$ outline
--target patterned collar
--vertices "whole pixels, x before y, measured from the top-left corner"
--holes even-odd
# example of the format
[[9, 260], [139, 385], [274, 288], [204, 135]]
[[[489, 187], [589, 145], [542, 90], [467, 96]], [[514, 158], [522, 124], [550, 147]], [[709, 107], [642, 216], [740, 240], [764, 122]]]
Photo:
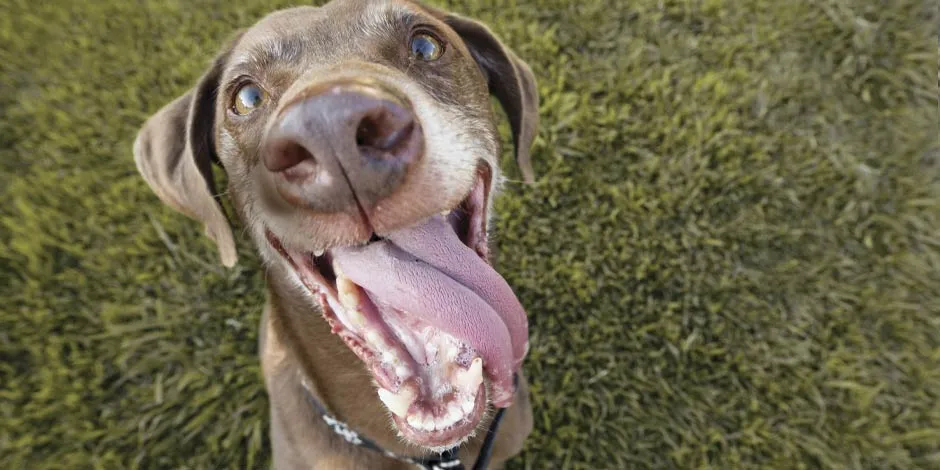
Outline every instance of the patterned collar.
[[[306, 380], [302, 378], [301, 383], [308, 402], [330, 428], [347, 442], [353, 445], [363, 447], [391, 458], [411, 464], [422, 470], [467, 470], [458, 455], [459, 447], [453, 447], [441, 453], [439, 457], [412, 457], [397, 454], [382, 448], [374, 442], [353, 430], [345, 423], [332, 416], [326, 409], [314, 396]], [[499, 409], [493, 419], [488, 430], [476, 462], [471, 470], [486, 470], [491, 454], [495, 436], [504, 413], [504, 409]], [[513, 378], [516, 386], [518, 386], [518, 376]]]

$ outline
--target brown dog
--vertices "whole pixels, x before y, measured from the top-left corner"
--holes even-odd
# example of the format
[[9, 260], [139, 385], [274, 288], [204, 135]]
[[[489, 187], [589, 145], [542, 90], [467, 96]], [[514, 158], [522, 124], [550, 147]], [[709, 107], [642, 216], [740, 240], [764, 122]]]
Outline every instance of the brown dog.
[[[134, 145], [135, 160], [146, 181], [166, 204], [204, 223], [227, 267], [237, 262], [233, 234], [216, 196], [211, 164], [220, 162], [228, 176], [228, 192], [266, 267], [269, 294], [261, 326], [260, 354], [271, 405], [271, 438], [276, 469], [409, 468], [399, 456], [429, 457], [458, 445], [462, 462], [475, 462], [496, 408], [505, 410], [492, 447], [492, 468], [519, 452], [533, 424], [527, 386], [519, 368], [528, 348], [526, 315], [509, 286], [488, 264], [487, 225], [499, 179], [500, 142], [488, 97], [496, 96], [509, 118], [518, 162], [530, 181], [529, 152], [537, 126], [537, 92], [531, 70], [480, 23], [406, 0], [336, 0], [324, 6], [296, 8], [273, 13], [240, 34], [221, 52], [195, 87], [147, 120]], [[359, 434], [344, 439], [345, 428], [327, 425], [335, 418]], [[357, 446], [358, 435], [372, 440], [381, 450]]]

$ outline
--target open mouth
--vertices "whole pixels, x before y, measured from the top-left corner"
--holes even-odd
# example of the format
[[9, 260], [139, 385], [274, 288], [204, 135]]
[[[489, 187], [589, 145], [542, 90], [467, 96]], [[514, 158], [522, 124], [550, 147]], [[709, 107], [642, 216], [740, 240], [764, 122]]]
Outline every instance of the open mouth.
[[507, 407], [512, 403], [513, 379], [528, 351], [526, 314], [508, 285], [488, 264], [486, 221], [489, 174], [481, 170], [470, 193], [457, 207], [381, 237], [375, 235], [366, 245], [335, 248], [320, 254], [287, 249], [270, 230], [266, 234], [269, 242], [285, 258], [307, 290], [315, 297], [332, 329], [363, 362], [372, 375], [382, 402], [386, 405], [403, 439], [432, 449], [453, 446], [470, 437], [480, 422], [489, 402], [498, 407]]

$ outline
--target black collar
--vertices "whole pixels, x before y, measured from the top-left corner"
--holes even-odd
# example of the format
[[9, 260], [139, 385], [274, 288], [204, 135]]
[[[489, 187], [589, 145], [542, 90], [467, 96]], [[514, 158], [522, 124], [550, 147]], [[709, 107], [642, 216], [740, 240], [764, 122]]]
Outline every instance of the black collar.
[[[312, 407], [332, 430], [350, 444], [366, 448], [397, 460], [413, 464], [423, 470], [467, 470], [458, 455], [459, 447], [455, 446], [441, 453], [439, 457], [413, 457], [400, 455], [383, 449], [374, 442], [353, 430], [345, 423], [336, 419], [326, 409], [313, 395], [305, 380], [301, 380], [305, 396]], [[497, 431], [505, 410], [501, 408], [497, 412], [489, 427], [477, 460], [471, 470], [485, 470], [489, 462]], [[518, 377], [514, 375], [514, 385], [518, 388]]]

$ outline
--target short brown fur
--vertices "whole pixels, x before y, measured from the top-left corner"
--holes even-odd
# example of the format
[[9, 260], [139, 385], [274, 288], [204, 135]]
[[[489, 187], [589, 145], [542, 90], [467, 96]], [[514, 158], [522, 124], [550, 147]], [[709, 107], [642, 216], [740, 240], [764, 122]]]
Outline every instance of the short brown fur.
[[[274, 13], [236, 36], [225, 46], [195, 88], [163, 108], [145, 123], [134, 145], [135, 160], [145, 179], [164, 203], [201, 222], [219, 248], [223, 265], [232, 266], [237, 259], [232, 231], [215, 194], [211, 165], [217, 160], [228, 172], [228, 191], [240, 219], [257, 246], [266, 266], [268, 295], [262, 320], [259, 348], [271, 409], [271, 437], [275, 469], [412, 468], [405, 464], [346, 443], [323, 423], [305, 400], [301, 380], [305, 378], [317, 398], [341, 420], [390, 451], [408, 455], [429, 455], [428, 451], [401, 441], [388, 418], [388, 411], [377, 398], [370, 374], [298, 291], [289, 270], [263, 237], [266, 227], [284, 237], [285, 244], [311, 251], [365, 242], [374, 232], [380, 234], [454, 207], [467, 194], [481, 164], [489, 168], [491, 191], [499, 189], [499, 139], [488, 96], [497, 96], [511, 122], [517, 157], [526, 179], [531, 180], [528, 157], [537, 124], [538, 97], [532, 72], [517, 56], [503, 46], [486, 27], [474, 21], [405, 0], [335, 0], [322, 8], [304, 7]], [[381, 79], [403, 90], [426, 120], [427, 148], [420, 167], [410, 172], [401, 186], [383, 200], [381, 211], [323, 213], [285, 208], [267, 186], [259, 161], [267, 121], [312, 87], [350, 75]], [[533, 425], [527, 382], [522, 374], [513, 405], [507, 409], [495, 442], [491, 468], [501, 468], [506, 460], [519, 452]], [[427, 25], [443, 36], [450, 53], [432, 68], [409, 62], [406, 43], [410, 27]], [[231, 95], [240, 77], [248, 75], [263, 85], [273, 97], [264, 112], [235, 117], [230, 111]], [[460, 452], [465, 463], [474, 463], [489, 421], [486, 417]]]

